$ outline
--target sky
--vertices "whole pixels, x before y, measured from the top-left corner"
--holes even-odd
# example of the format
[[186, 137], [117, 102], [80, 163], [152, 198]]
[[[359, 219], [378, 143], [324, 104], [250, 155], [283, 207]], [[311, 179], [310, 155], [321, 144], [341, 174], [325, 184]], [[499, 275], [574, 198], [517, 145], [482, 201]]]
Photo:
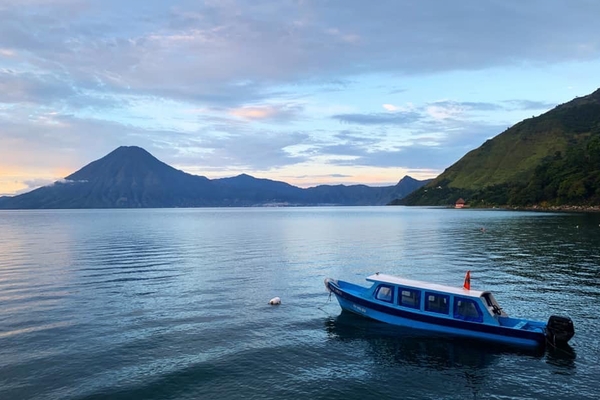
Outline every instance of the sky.
[[0, 0], [0, 196], [20, 194], [63, 178], [122, 145], [138, 145], [173, 167], [212, 179], [246, 173], [257, 177], [284, 181], [302, 187], [329, 184], [395, 185], [406, 174], [418, 179], [434, 178], [467, 153], [521, 120], [544, 113], [559, 104], [590, 93], [600, 87], [600, 2], [596, 0], [376, 0], [220, 0], [166, 1]]

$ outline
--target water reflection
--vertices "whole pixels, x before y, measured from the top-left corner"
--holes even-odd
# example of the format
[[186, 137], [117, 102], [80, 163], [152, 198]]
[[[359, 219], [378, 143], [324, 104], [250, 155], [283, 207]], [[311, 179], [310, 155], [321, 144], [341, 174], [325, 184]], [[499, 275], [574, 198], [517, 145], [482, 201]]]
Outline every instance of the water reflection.
[[325, 322], [325, 329], [330, 339], [349, 343], [360, 342], [368, 346], [368, 352], [377, 364], [413, 366], [439, 370], [450, 369], [462, 369], [468, 382], [473, 384], [483, 381], [494, 365], [502, 356], [521, 356], [542, 360], [548, 364], [557, 367], [564, 372], [575, 369], [576, 352], [569, 344], [556, 347], [550, 345], [545, 348], [528, 349], [495, 343], [426, 332], [409, 328], [401, 328], [371, 320], [343, 311], [340, 315], [328, 318]]
[[546, 355], [546, 362], [547, 364], [562, 368], [566, 370], [571, 370], [575, 369], [576, 352], [569, 344], [564, 344], [558, 347], [550, 345], [547, 346]]
[[497, 360], [498, 356], [505, 353], [524, 354], [529, 356], [540, 357], [544, 354], [542, 349], [522, 349], [499, 344], [425, 332], [408, 328], [400, 328], [387, 324], [363, 318], [347, 312], [343, 312], [339, 315], [326, 320], [325, 327], [330, 338], [347, 342], [359, 341], [367, 343], [370, 348], [370, 354], [381, 363], [387, 363], [391, 361], [398, 364], [421, 366], [438, 369], [454, 368], [456, 367], [481, 371], [490, 366]]

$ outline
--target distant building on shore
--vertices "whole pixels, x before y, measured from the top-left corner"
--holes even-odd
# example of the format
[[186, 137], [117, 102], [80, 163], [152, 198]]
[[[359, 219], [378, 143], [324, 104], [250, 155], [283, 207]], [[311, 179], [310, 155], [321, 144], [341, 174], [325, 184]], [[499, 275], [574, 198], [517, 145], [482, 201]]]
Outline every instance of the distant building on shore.
[[465, 200], [463, 198], [459, 198], [456, 202], [455, 204], [455, 208], [464, 208], [465, 206]]

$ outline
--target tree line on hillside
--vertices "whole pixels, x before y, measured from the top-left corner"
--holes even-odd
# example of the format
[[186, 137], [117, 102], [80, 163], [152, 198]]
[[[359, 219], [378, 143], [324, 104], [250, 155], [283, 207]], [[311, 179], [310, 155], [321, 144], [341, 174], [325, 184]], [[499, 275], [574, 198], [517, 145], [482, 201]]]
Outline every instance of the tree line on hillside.
[[390, 204], [419, 205], [447, 205], [454, 204], [457, 199], [463, 197], [472, 207], [483, 207], [508, 205], [515, 206], [528, 206], [537, 205], [544, 206], [577, 205], [596, 205], [600, 203], [600, 126], [597, 126], [578, 143], [572, 142], [564, 154], [558, 150], [553, 156], [545, 158], [535, 169], [533, 174], [529, 179], [522, 182], [497, 184], [473, 190], [448, 186], [450, 182], [446, 180], [438, 182], [437, 187], [424, 187], [401, 200], [396, 200]]

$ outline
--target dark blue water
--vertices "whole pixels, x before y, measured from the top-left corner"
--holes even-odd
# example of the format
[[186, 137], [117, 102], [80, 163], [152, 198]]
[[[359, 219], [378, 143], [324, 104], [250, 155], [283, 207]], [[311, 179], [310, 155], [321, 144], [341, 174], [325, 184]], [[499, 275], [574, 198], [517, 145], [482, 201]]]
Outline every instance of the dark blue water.
[[[377, 208], [331, 208], [18, 211], [0, 212], [0, 399], [236, 399], [241, 398], [306, 399], [599, 399], [600, 215], [526, 213], [522, 212], [381, 207]], [[472, 270], [472, 288], [491, 290], [510, 315], [545, 320], [550, 314], [570, 315], [577, 331], [569, 349], [537, 352], [408, 331], [342, 313], [335, 300], [328, 303], [322, 280], [331, 277], [362, 283], [367, 275], [378, 271], [460, 287], [466, 269]], [[281, 296], [282, 306], [267, 306], [269, 298]]]

